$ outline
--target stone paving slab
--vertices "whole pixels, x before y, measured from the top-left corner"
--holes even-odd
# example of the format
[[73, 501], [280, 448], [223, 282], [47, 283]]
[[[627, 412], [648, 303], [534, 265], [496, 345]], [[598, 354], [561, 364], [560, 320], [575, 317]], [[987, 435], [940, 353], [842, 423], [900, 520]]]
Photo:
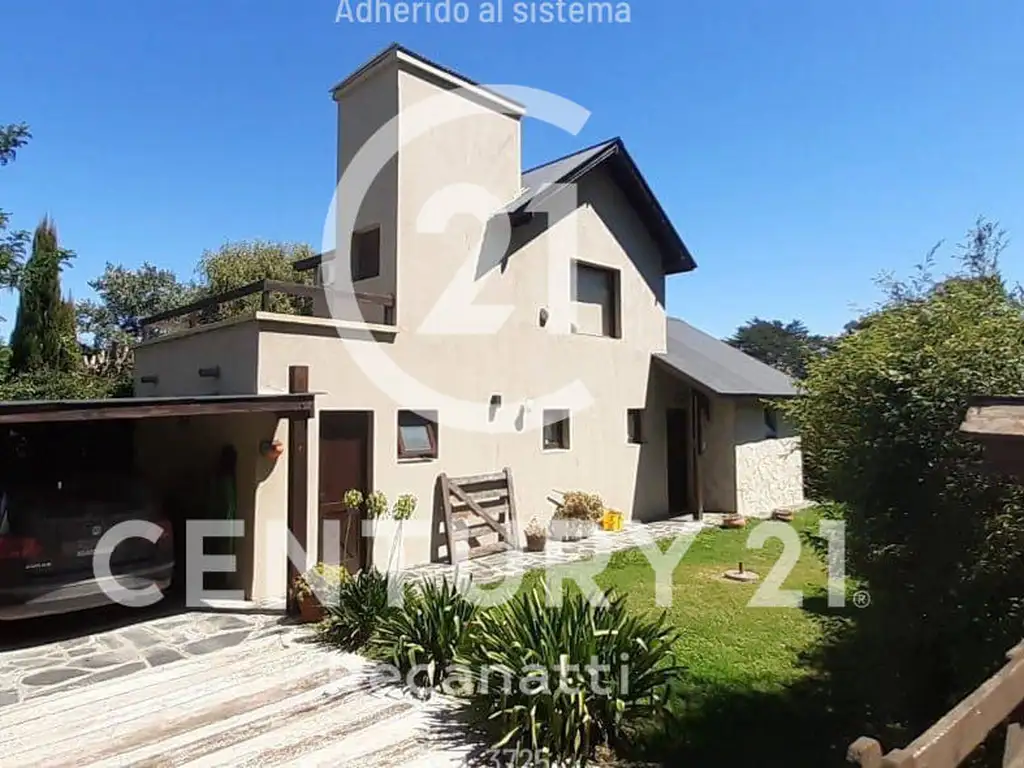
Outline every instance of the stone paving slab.
[[123, 628], [17, 650], [0, 652], [0, 707], [42, 697], [133, 674], [148, 669], [234, 647], [251, 640], [289, 630], [277, 615], [219, 614], [191, 612], [142, 622]]
[[427, 564], [403, 570], [403, 574], [413, 578], [456, 581], [469, 576], [475, 583], [486, 584], [520, 576], [529, 571], [566, 565], [625, 550], [648, 545], [653, 541], [669, 538], [694, 536], [705, 528], [715, 524], [713, 518], [707, 517], [700, 521], [694, 521], [690, 515], [650, 523], [628, 522], [620, 532], [598, 531], [586, 539], [574, 542], [547, 541], [546, 551], [540, 553], [512, 550], [454, 564]]

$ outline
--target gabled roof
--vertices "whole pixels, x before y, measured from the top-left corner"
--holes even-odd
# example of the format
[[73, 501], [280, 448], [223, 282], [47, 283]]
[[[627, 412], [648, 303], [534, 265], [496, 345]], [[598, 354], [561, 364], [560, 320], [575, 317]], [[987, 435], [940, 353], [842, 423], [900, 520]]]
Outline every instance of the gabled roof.
[[673, 372], [717, 395], [730, 397], [751, 396], [770, 398], [785, 398], [798, 396], [795, 383], [789, 376], [722, 341], [676, 318], [667, 318], [667, 352], [653, 356]]
[[615, 138], [524, 172], [522, 180], [523, 189], [514, 201], [505, 207], [505, 212], [515, 217], [527, 214], [529, 209], [537, 210], [538, 204], [560, 191], [559, 185], [575, 184], [596, 168], [607, 168], [662, 250], [665, 274], [673, 274], [690, 271], [696, 268], [695, 261], [619, 137]]

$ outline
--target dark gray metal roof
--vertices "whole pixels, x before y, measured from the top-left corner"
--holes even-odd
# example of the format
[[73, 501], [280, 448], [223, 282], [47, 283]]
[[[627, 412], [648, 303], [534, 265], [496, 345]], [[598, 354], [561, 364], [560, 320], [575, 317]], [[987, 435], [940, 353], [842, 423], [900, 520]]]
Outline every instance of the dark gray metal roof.
[[523, 188], [515, 199], [502, 210], [514, 218], [538, 209], [538, 204], [550, 195], [559, 193], [561, 187], [553, 185], [568, 185], [578, 181], [591, 171], [607, 163], [613, 179], [623, 192], [663, 251], [663, 261], [666, 274], [674, 274], [693, 270], [696, 266], [695, 261], [629, 154], [620, 138], [614, 138], [526, 171], [522, 175]]
[[667, 353], [655, 355], [656, 359], [687, 379], [718, 395], [729, 396], [792, 397], [798, 395], [794, 380], [785, 374], [726, 343], [676, 318], [667, 318]]

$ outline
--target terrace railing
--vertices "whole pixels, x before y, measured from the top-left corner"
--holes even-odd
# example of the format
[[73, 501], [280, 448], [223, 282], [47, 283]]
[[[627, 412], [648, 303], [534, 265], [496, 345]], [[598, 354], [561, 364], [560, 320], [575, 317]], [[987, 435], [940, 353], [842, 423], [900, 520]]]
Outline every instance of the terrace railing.
[[[282, 304], [277, 297], [288, 297], [290, 301], [284, 302], [285, 314], [312, 316], [317, 298], [324, 299], [322, 305], [326, 307], [326, 295], [323, 287], [275, 280], [264, 279], [187, 304], [146, 318], [141, 321], [142, 336], [144, 340], [187, 328], [192, 328], [219, 321], [238, 314], [258, 309], [265, 312], [276, 311]], [[391, 295], [356, 292], [349, 295], [358, 303], [383, 308], [383, 325], [394, 325], [395, 297]]]
[[1002, 768], [1024, 768], [1024, 730], [1019, 722], [1022, 718], [1021, 706], [1024, 701], [1024, 641], [1007, 653], [1008, 663], [907, 747], [893, 750], [883, 755], [880, 742], [868, 737], [862, 737], [853, 743], [848, 750], [848, 762], [867, 768], [954, 768], [964, 763], [995, 729], [1008, 720]]

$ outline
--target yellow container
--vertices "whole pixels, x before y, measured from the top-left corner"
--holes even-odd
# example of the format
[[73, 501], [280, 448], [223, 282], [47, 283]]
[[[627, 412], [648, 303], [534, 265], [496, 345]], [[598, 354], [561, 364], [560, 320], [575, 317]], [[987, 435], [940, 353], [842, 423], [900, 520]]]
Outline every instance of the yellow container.
[[604, 531], [621, 531], [623, 527], [623, 517], [622, 513], [615, 510], [605, 510], [604, 514], [601, 521], [601, 526]]

